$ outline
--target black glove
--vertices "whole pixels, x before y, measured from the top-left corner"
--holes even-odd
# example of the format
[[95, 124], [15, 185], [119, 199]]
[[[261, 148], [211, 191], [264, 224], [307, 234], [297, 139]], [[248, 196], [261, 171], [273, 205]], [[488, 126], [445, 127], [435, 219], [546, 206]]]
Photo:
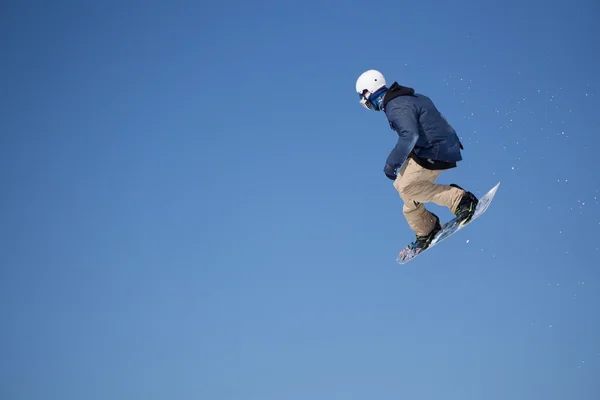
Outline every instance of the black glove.
[[397, 178], [396, 169], [390, 165], [388, 164], [386, 164], [384, 168], [384, 172], [387, 177], [391, 180], [395, 180]]

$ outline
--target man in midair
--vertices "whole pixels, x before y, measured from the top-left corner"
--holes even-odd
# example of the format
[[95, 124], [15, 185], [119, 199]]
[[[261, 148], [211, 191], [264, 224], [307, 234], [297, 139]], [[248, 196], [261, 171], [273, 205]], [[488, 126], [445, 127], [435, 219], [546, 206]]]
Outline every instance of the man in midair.
[[456, 167], [456, 163], [462, 160], [461, 151], [462, 145], [455, 131], [441, 114], [428, 96], [416, 93], [414, 89], [399, 85], [396, 81], [388, 88], [384, 76], [378, 70], [368, 70], [361, 74], [356, 82], [356, 89], [360, 98], [360, 104], [372, 111], [384, 111], [391, 127], [398, 135], [398, 142], [387, 158], [384, 169], [385, 176], [394, 181], [394, 186], [404, 203], [403, 213], [410, 227], [417, 236], [412, 248], [423, 250], [427, 248], [434, 237], [441, 229], [440, 219], [424, 207], [424, 203], [432, 202], [438, 205], [447, 207], [463, 223], [468, 222], [472, 217], [479, 200], [471, 193], [454, 184], [446, 185], [434, 183], [442, 171]]

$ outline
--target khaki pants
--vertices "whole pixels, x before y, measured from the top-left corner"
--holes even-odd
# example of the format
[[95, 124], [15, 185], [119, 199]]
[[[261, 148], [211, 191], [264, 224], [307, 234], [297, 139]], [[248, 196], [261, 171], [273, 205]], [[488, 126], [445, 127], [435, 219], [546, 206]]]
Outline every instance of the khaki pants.
[[445, 206], [453, 213], [454, 213], [462, 197], [466, 193], [462, 190], [451, 186], [434, 183], [443, 170], [429, 170], [424, 168], [419, 165], [410, 157], [404, 164], [400, 170], [394, 183], [394, 186], [404, 202], [403, 213], [411, 229], [419, 236], [424, 236], [430, 233], [435, 225], [436, 219], [430, 212], [425, 209], [423, 203], [431, 202], [441, 206]]

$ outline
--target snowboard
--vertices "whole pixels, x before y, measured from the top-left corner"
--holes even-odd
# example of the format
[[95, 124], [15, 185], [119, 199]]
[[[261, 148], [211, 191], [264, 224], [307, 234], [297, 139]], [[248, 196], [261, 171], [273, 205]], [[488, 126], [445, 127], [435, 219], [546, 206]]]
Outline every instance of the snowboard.
[[499, 182], [482, 197], [480, 198], [474, 214], [468, 222], [460, 224], [459, 225], [458, 218], [455, 218], [442, 225], [442, 228], [434, 238], [429, 247], [421, 251], [412, 249], [410, 244], [400, 251], [397, 260], [398, 264], [405, 264], [417, 257], [449, 237], [471, 223], [483, 214], [487, 210], [493, 199], [501, 182]]

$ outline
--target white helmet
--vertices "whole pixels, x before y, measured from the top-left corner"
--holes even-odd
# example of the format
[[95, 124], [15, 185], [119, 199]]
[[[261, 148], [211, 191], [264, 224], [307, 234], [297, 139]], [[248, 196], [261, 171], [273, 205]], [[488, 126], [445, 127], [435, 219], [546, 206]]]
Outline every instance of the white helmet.
[[360, 75], [356, 82], [356, 90], [359, 95], [361, 99], [360, 104], [366, 108], [369, 109], [368, 99], [372, 94], [385, 87], [386, 87], [386, 82], [385, 78], [382, 73], [376, 70], [368, 70]]

